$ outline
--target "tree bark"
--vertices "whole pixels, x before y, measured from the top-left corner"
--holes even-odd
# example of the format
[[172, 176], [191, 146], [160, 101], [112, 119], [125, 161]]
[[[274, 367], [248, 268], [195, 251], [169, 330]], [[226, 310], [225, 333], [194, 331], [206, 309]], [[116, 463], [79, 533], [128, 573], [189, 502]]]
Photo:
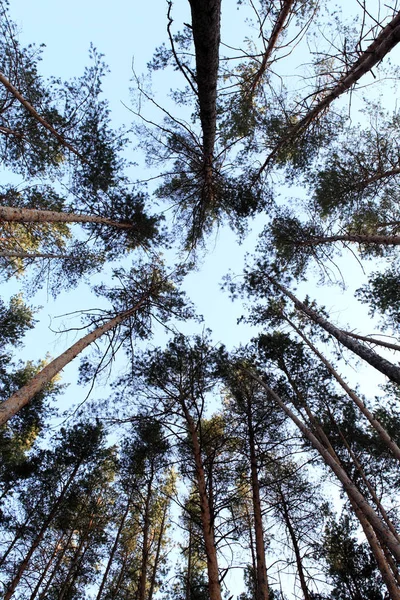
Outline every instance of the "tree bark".
[[189, 0], [192, 19], [192, 29], [196, 59], [196, 77], [201, 123], [203, 135], [203, 151], [205, 162], [212, 161], [216, 134], [216, 113], [217, 83], [219, 63], [220, 28], [221, 0]]
[[47, 530], [57, 513], [63, 501], [67, 491], [70, 485], [74, 479], [81, 465], [81, 460], [75, 466], [69, 477], [52, 509], [42, 525], [29, 550], [20, 564], [14, 577], [7, 587], [4, 600], [8, 600], [12, 597], [19, 582], [28, 565], [33, 554], [41, 542]]
[[326, 367], [336, 380], [367, 419], [371, 425], [377, 432], [383, 442], [392, 452], [396, 459], [400, 461], [400, 449], [394, 440], [393, 440], [385, 429], [369, 410], [355, 392], [351, 389], [337, 372], [331, 364], [319, 351], [297, 326], [289, 319], [285, 316], [286, 320], [316, 355]]
[[193, 447], [193, 456], [195, 464], [197, 484], [200, 499], [201, 517], [203, 534], [207, 561], [208, 581], [210, 600], [222, 600], [217, 557], [215, 543], [213, 522], [209, 502], [207, 495], [207, 489], [200, 445], [195, 424], [186, 406], [184, 400], [181, 400], [181, 404], [188, 427]]
[[400, 590], [395, 577], [389, 566], [383, 551], [379, 544], [378, 540], [372, 527], [361, 511], [356, 503], [351, 502], [354, 511], [361, 525], [367, 540], [370, 546], [378, 567], [388, 591], [391, 600], [400, 600]]
[[371, 524], [376, 532], [379, 538], [383, 540], [392, 553], [396, 560], [400, 562], [400, 543], [385, 524], [381, 520], [365, 499], [358, 489], [332, 455], [309, 429], [298, 418], [281, 399], [263, 380], [248, 369], [242, 368], [245, 372], [262, 386], [280, 407], [296, 425], [311, 444], [319, 453], [325, 462], [331, 469], [342, 484], [345, 491], [351, 499], [355, 502]]
[[364, 75], [380, 62], [400, 41], [400, 11], [385, 28], [384, 27], [376, 38], [342, 76], [337, 82], [314, 107], [310, 109], [307, 113], [296, 125], [291, 128], [285, 136], [275, 147], [270, 153], [258, 172], [255, 179], [256, 181], [271, 161], [282, 148], [291, 143], [307, 128], [309, 124], [319, 116], [322, 112], [326, 110], [333, 101], [346, 92]]
[[251, 480], [253, 508], [256, 545], [256, 579], [257, 583], [256, 592], [256, 600], [269, 600], [269, 590], [267, 574], [262, 517], [260, 494], [260, 489], [258, 477], [258, 467], [255, 446], [255, 435], [252, 417], [250, 400], [247, 397], [247, 409], [246, 414], [249, 439]]
[[88, 346], [99, 338], [104, 334], [113, 329], [136, 312], [145, 302], [150, 294], [146, 294], [133, 308], [118, 314], [118, 315], [82, 338], [44, 368], [29, 382], [0, 405], [0, 425], [4, 424], [31, 400], [35, 394], [42, 390], [61, 370]]
[[87, 163], [88, 161], [69, 143], [65, 140], [63, 136], [56, 131], [53, 126], [46, 122], [33, 107], [20, 93], [11, 83], [5, 76], [4, 74], [0, 73], [0, 81], [6, 88], [28, 111], [34, 118], [56, 138], [59, 143], [68, 149], [74, 154], [80, 158], [83, 162]]
[[36, 209], [18, 207], [0, 206], [0, 221], [22, 223], [97, 223], [119, 228], [124, 229], [130, 229], [134, 226], [128, 223], [119, 222], [114, 220], [99, 216], [70, 213], [55, 211]]
[[308, 316], [312, 321], [320, 326], [326, 331], [338, 340], [341, 344], [345, 346], [358, 356], [367, 362], [376, 369], [385, 375], [391, 380], [400, 384], [400, 368], [391, 363], [379, 355], [371, 349], [360, 343], [329, 322], [309, 307], [296, 298], [289, 290], [280, 284], [274, 278], [266, 276], [284, 295], [291, 299], [297, 309]]

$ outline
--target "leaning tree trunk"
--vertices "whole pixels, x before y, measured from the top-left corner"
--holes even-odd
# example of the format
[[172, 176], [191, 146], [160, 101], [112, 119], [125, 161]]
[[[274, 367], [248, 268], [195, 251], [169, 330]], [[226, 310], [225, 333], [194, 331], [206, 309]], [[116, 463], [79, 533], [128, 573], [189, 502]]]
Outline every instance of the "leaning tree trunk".
[[4, 74], [0, 73], [0, 81], [11, 94], [23, 105], [34, 118], [56, 138], [59, 143], [68, 149], [74, 154], [80, 158], [83, 162], [87, 162], [86, 158], [81, 155], [70, 143], [66, 141], [64, 137], [55, 130], [53, 126], [43, 119], [40, 115], [35, 109], [22, 95], [12, 84], [5, 76]]
[[277, 393], [272, 390], [261, 378], [248, 369], [242, 368], [246, 373], [263, 387], [273, 399], [295, 424], [312, 445], [319, 453], [328, 467], [330, 467], [333, 472], [342, 484], [345, 491], [349, 498], [355, 502], [376, 531], [377, 535], [390, 550], [397, 561], [400, 561], [400, 543], [385, 524], [381, 520], [358, 489], [332, 455], [317, 438], [291, 410], [282, 400]]
[[299, 300], [286, 288], [277, 282], [274, 278], [267, 276], [268, 279], [286, 296], [291, 299], [297, 309], [308, 316], [313, 322], [317, 324], [334, 337], [342, 344], [383, 374], [396, 383], [400, 384], [400, 368], [388, 361], [366, 346], [358, 342], [353, 338], [344, 333], [342, 330], [336, 327], [312, 309]]
[[104, 334], [113, 329], [136, 312], [144, 304], [148, 297], [147, 293], [134, 307], [118, 315], [82, 338], [44, 368], [29, 382], [0, 405], [0, 425], [4, 424], [31, 400], [35, 394], [39, 392], [71, 361], [86, 348]]
[[10, 600], [14, 593], [28, 565], [33, 554], [43, 539], [47, 530], [57, 513], [64, 499], [66, 494], [80, 467], [82, 461], [79, 461], [75, 466], [50, 512], [32, 543], [27, 553], [18, 568], [16, 574], [12, 580], [7, 586], [4, 600]]
[[290, 16], [291, 10], [295, 0], [283, 0], [282, 4], [273, 28], [270, 35], [260, 66], [254, 77], [248, 93], [250, 98], [253, 96], [263, 76], [267, 69], [270, 58], [280, 36], [287, 25], [288, 16]]
[[395, 457], [396, 459], [400, 461], [400, 448], [382, 425], [379, 420], [375, 418], [358, 395], [350, 388], [331, 364], [319, 351], [314, 345], [294, 323], [289, 318], [285, 317], [286, 320], [296, 332], [317, 356], [359, 409], [361, 413], [365, 416], [371, 425], [376, 431], [384, 444], [388, 447]]
[[385, 57], [400, 41], [400, 11], [385, 28], [384, 27], [376, 38], [346, 71], [333, 88], [327, 92], [325, 96], [312, 108], [308, 112], [298, 123], [289, 130], [283, 139], [279, 142], [268, 156], [256, 175], [256, 179], [258, 179], [267, 166], [280, 150], [289, 144], [294, 142], [307, 128], [309, 124], [325, 111], [333, 101], [346, 92]]
[[132, 228], [132, 224], [120, 222], [100, 216], [79, 214], [37, 209], [18, 207], [0, 206], [0, 222], [33, 223], [95, 223], [107, 225], [123, 229], [128, 229]]

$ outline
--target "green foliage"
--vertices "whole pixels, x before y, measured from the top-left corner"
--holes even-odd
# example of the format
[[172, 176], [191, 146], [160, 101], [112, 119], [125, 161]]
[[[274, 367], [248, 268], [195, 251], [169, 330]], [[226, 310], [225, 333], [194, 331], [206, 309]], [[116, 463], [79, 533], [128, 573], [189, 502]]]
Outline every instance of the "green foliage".
[[360, 288], [356, 293], [361, 302], [370, 304], [370, 314], [374, 315], [376, 311], [386, 318], [383, 322], [383, 328], [390, 328], [397, 332], [400, 326], [400, 275], [396, 265], [383, 272], [375, 272], [370, 276], [368, 284]]
[[336, 600], [347, 600], [351, 598], [355, 600], [383, 600], [382, 581], [366, 543], [359, 544], [355, 537], [355, 528], [348, 515], [344, 514], [338, 522], [333, 520], [327, 525], [320, 549], [321, 556], [327, 561], [330, 576], [332, 581], [333, 587], [330, 597]]

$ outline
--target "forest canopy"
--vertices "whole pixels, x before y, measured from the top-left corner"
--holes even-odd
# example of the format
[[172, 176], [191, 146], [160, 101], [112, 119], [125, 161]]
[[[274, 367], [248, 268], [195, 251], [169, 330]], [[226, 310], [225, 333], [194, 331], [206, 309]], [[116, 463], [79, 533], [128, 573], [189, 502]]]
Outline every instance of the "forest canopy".
[[[88, 57], [80, 55], [74, 76], [46, 72], [46, 50], [36, 38], [25, 45], [11, 4], [0, 0], [0, 157], [3, 175], [0, 187], [0, 274], [3, 292], [0, 302], [0, 589], [4, 599], [105, 600], [400, 600], [400, 406], [400, 331], [400, 208], [400, 117], [396, 101], [399, 90], [400, 13], [397, 6], [355, 1], [341, 9], [324, 0], [240, 0], [234, 4], [205, 0], [162, 4], [164, 39], [146, 33], [153, 45], [145, 73], [137, 71], [127, 39], [124, 60], [131, 64], [131, 78], [109, 93], [107, 59], [87, 35]], [[44, 299], [68, 323], [62, 331], [49, 327], [40, 305]], [[207, 278], [221, 254], [227, 267], [216, 289]], [[114, 104], [130, 88], [116, 119]], [[217, 314], [220, 328], [216, 334], [209, 329]], [[231, 302], [240, 317], [232, 321]], [[201, 315], [204, 297], [210, 308]]]

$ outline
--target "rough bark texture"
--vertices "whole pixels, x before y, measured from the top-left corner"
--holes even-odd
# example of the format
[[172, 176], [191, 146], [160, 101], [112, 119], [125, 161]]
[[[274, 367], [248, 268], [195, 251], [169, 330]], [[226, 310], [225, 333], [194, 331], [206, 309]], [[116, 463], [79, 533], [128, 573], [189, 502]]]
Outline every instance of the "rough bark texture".
[[82, 338], [62, 354], [51, 362], [43, 369], [29, 382], [0, 405], [0, 425], [4, 424], [32, 399], [35, 394], [39, 392], [70, 362], [81, 352], [87, 347], [107, 332], [113, 329], [136, 312], [144, 303], [147, 297], [145, 295], [136, 306], [118, 315]]
[[203, 135], [203, 151], [205, 159], [212, 160], [216, 133], [216, 110], [217, 84], [219, 61], [220, 29], [221, 0], [189, 0], [192, 18], [192, 28], [196, 59], [196, 77], [201, 123]]
[[68, 213], [54, 211], [16, 207], [0, 206], [0, 221], [23, 223], [59, 223], [63, 222], [78, 223], [97, 223], [111, 226], [123, 229], [129, 229], [133, 226], [127, 223], [123, 223], [99, 216]]
[[269, 278], [274, 285], [286, 296], [291, 299], [297, 309], [308, 316], [314, 322], [322, 327], [326, 331], [338, 340], [342, 344], [383, 374], [396, 383], [400, 384], [400, 368], [388, 361], [366, 346], [358, 342], [344, 333], [309, 307], [300, 301], [286, 288], [280, 284], [273, 278]]

